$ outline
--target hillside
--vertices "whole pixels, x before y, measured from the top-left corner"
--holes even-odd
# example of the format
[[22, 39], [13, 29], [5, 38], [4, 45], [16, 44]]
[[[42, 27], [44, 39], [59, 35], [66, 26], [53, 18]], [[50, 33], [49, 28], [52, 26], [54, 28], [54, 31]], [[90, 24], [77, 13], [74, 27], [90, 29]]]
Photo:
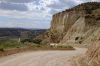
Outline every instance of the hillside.
[[71, 44], [73, 43], [80, 44], [84, 43], [83, 44], [89, 43], [88, 44], [92, 42], [91, 40], [96, 40], [97, 38], [97, 34], [99, 34], [100, 30], [100, 3], [98, 2], [87, 2], [89, 3], [85, 3], [81, 4], [69, 9], [67, 9], [64, 11], [54, 14], [52, 18], [51, 25], [50, 29], [43, 35], [47, 36], [47, 38], [43, 38], [43, 41], [46, 40], [49, 42], [47, 43], [59, 43], [63, 44], [61, 43], [65, 44], [64, 43], [68, 44], [72, 43]]
[[20, 38], [18, 37], [25, 38], [33, 38], [42, 33], [46, 31], [46, 29], [31, 29], [17, 28], [0, 28], [0, 37], [1, 39], [6, 38]]
[[89, 2], [81, 4], [69, 9], [67, 9], [64, 11], [57, 13], [53, 15], [51, 23], [51, 27], [49, 31], [48, 29], [48, 33], [47, 35], [48, 37], [42, 40], [44, 41], [41, 42], [48, 43], [46, 42], [51, 43], [58, 43], [62, 45], [73, 44], [73, 45], [78, 44], [76, 45], [81, 45], [89, 47], [89, 48], [85, 56], [82, 56], [82, 58], [78, 57], [80, 58], [76, 61], [76, 65], [74, 66], [100, 66], [100, 2]]
[[[94, 33], [97, 29], [97, 33], [99, 33], [100, 23], [100, 13], [98, 13], [100, 10], [100, 3], [94, 2], [91, 2], [87, 3], [81, 4], [70, 9], [68, 9], [62, 12], [58, 13], [54, 15], [53, 16], [53, 20], [52, 18], [50, 33], [51, 31], [51, 37], [50, 35], [51, 40], [49, 41], [54, 42], [60, 43], [58, 42], [65, 43], [74, 43], [80, 41], [79, 43], [82, 42], [86, 41], [84, 40], [88, 40], [91, 41], [87, 38], [89, 38], [89, 36], [93, 34], [93, 31]], [[94, 38], [92, 38], [96, 36], [93, 36], [91, 39], [92, 40], [96, 39]], [[74, 40], [77, 39], [77, 41]]]
[[[41, 66], [43, 64], [50, 64], [50, 66], [56, 65], [54, 66], [56, 66], [60, 65], [59, 63], [62, 62], [61, 65], [62, 66], [69, 65], [68, 63], [69, 60], [70, 62], [72, 61], [67, 58], [71, 58], [73, 62], [73, 66], [100, 66], [100, 2], [86, 2], [88, 3], [83, 3], [69, 9], [67, 9], [61, 12], [57, 13], [52, 16], [51, 26], [50, 29], [46, 30], [33, 30], [29, 29], [9, 28], [4, 28], [0, 29], [0, 37], [2, 38], [9, 37], [13, 38], [11, 37], [31, 38], [34, 42], [38, 44], [36, 46], [44, 49], [45, 46], [48, 48], [49, 46], [53, 48], [53, 47], [55, 48], [64, 46], [68, 46], [74, 48], [71, 46], [74, 46], [76, 50], [64, 52], [62, 54], [61, 51], [56, 53], [48, 52], [45, 54], [41, 54], [44, 52], [38, 51], [41, 53], [27, 53], [23, 54], [19, 57], [20, 56], [16, 56], [19, 58], [15, 58], [14, 55], [10, 61], [8, 60], [5, 62], [0, 64], [2, 65], [7, 66], [14, 66], [18, 65], [20, 66], [24, 65], [28, 66], [28, 65], [32, 66], [32, 65], [36, 66], [37, 65]], [[81, 47], [82, 48], [77, 51], [76, 45]], [[85, 51], [83, 50], [83, 47], [85, 47], [84, 49], [86, 49]], [[25, 43], [21, 41], [23, 44]], [[42, 46], [41, 44], [43, 44], [43, 48]], [[3, 51], [5, 50], [0, 49]], [[78, 52], [78, 55], [74, 55], [77, 54]], [[31, 48], [31, 46], [28, 47]], [[85, 53], [85, 52], [86, 51], [88, 52]], [[11, 43], [13, 44], [12, 41]], [[46, 45], [44, 44], [48, 44]], [[13, 46], [12, 44], [11, 46]], [[18, 46], [17, 48], [19, 48]], [[61, 59], [60, 57], [61, 55]], [[66, 61], [67, 59], [68, 61]], [[37, 38], [34, 38], [35, 37]], [[88, 48], [88, 51], [87, 49]], [[40, 59], [41, 58], [43, 59]], [[27, 60], [29, 61], [26, 61]], [[63, 60], [65, 61], [62, 61]], [[50, 61], [52, 62], [49, 62]], [[64, 64], [65, 62], [65, 65]]]

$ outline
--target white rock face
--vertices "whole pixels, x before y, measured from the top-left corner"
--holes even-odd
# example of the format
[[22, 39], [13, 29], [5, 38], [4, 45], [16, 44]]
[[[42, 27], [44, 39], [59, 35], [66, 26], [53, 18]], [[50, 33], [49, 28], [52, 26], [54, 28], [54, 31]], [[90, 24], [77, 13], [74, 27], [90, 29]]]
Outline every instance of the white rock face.
[[53, 19], [51, 24], [50, 33], [51, 31], [50, 40], [51, 42], [55, 42], [61, 44], [76, 44], [80, 45], [89, 46], [89, 49], [87, 53], [86, 52], [86, 56], [83, 57], [78, 59], [77, 61], [78, 65], [75, 66], [100, 66], [100, 3], [94, 2], [93, 3], [91, 2], [89, 3], [82, 4], [80, 5], [65, 11], [58, 13], [53, 16]]

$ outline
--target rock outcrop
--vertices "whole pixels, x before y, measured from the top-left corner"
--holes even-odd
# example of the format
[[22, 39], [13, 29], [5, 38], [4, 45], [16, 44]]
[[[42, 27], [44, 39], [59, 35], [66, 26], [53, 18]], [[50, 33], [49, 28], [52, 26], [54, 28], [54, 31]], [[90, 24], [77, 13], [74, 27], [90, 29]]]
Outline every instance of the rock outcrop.
[[49, 34], [50, 42], [56, 43], [67, 44], [89, 44], [96, 40], [97, 38], [98, 40], [98, 35], [96, 35], [100, 33], [100, 3], [98, 2], [89, 2], [87, 3], [81, 4], [70, 9], [68, 9], [62, 12], [58, 13], [54, 15], [53, 16], [51, 24], [51, 29], [50, 27]]
[[100, 66], [100, 2], [90, 2], [82, 4], [81, 4], [70, 9], [68, 9], [62, 12], [54, 14], [52, 18], [51, 26], [50, 30], [47, 31], [49, 31], [48, 36], [49, 37], [45, 38], [46, 39], [48, 38], [48, 41], [52, 43], [67, 44], [75, 44], [88, 45], [89, 47], [89, 48], [85, 56], [80, 57], [75, 61], [77, 62], [75, 66]]
[[86, 46], [86, 44], [89, 48], [85, 55], [82, 56], [75, 59], [74, 64], [74, 66], [100, 66], [100, 2], [87, 2], [89, 3], [84, 3], [67, 10], [54, 14], [52, 18], [51, 25], [50, 29], [48, 31], [41, 35], [37, 37], [37, 39], [41, 39], [42, 42], [41, 43], [43, 44], [53, 43], [66, 44], [64, 45], [69, 44], [73, 44], [82, 45]]
[[[87, 52], [86, 59], [87, 63], [85, 63], [89, 66], [100, 66], [100, 38], [99, 39], [99, 40], [94, 42], [88, 50]], [[100, 37], [100, 35], [98, 36]]]
[[[79, 57], [74, 58], [72, 66], [100, 66], [100, 39], [96, 41], [92, 43], [92, 44], [89, 48], [85, 55], [83, 55]], [[100, 38], [100, 35], [99, 36]]]
[[40, 43], [53, 43], [68, 44], [82, 44], [86, 45], [91, 43], [95, 41], [98, 37], [97, 33], [98, 35], [100, 32], [100, 2], [87, 2], [89, 3], [84, 3], [69, 9], [67, 9], [64, 11], [54, 14], [52, 18], [51, 25], [50, 29], [42, 35], [38, 36], [40, 40], [41, 37], [42, 42]]

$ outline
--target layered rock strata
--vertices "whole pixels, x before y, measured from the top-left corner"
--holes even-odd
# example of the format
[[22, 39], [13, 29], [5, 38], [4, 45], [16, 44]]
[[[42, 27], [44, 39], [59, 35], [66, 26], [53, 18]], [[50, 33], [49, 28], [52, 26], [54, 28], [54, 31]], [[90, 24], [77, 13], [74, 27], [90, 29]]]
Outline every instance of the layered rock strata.
[[56, 43], [60, 43], [59, 42], [62, 44], [70, 44], [74, 43], [75, 44], [82, 44], [82, 43], [84, 44], [91, 43], [93, 40], [96, 41], [94, 40], [98, 38], [96, 37], [99, 32], [100, 34], [99, 28], [100, 30], [100, 11], [99, 13], [100, 9], [100, 3], [94, 2], [91, 2], [87, 3], [81, 4], [70, 9], [68, 9], [62, 12], [58, 13], [57, 13], [54, 15], [53, 16], [51, 23], [51, 27], [49, 31], [50, 35], [49, 34], [50, 42]]
[[53, 43], [66, 44], [64, 45], [71, 44], [75, 44], [88, 45], [89, 47], [89, 48], [86, 54], [83, 56], [76, 59], [75, 58], [76, 65], [74, 66], [100, 66], [100, 2], [90, 2], [82, 4], [81, 4], [70, 9], [68, 9], [62, 12], [58, 13], [57, 12], [54, 16], [53, 14], [51, 25], [51, 29], [50, 27], [49, 33], [47, 38], [50, 38], [48, 39], [49, 43]]

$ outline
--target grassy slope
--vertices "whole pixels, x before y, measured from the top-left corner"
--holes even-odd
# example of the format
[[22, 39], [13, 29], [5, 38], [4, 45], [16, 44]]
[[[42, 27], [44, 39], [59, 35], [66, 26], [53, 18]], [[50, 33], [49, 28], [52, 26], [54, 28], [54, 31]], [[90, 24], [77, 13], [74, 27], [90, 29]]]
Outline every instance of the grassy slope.
[[5, 49], [18, 48], [26, 46], [25, 45], [20, 43], [15, 39], [11, 39], [5, 40], [7, 39], [3, 40], [0, 40], [0, 49], [3, 50], [1, 49]]

